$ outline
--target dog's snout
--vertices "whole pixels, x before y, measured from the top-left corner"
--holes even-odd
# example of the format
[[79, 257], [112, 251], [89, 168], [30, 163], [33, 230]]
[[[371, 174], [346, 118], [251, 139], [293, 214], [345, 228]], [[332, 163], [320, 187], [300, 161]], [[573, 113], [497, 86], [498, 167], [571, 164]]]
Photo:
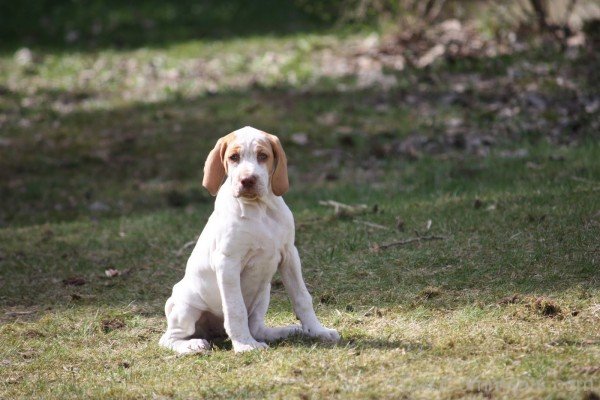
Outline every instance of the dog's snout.
[[257, 180], [256, 176], [253, 175], [248, 177], [242, 178], [240, 182], [243, 188], [246, 189], [252, 189], [255, 185]]

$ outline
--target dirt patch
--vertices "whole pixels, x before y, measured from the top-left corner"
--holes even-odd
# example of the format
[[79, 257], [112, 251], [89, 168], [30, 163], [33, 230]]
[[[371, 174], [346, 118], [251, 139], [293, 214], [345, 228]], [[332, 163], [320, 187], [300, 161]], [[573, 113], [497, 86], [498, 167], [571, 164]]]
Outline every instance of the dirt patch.
[[107, 333], [111, 332], [111, 331], [124, 328], [126, 325], [124, 321], [122, 319], [118, 318], [115, 318], [111, 319], [106, 319], [102, 320], [101, 324], [101, 328], [102, 332]]
[[528, 307], [533, 310], [537, 313], [547, 317], [558, 317], [562, 316], [562, 311], [560, 306], [553, 300], [549, 298], [545, 297], [537, 297], [531, 299], [527, 306]]
[[521, 301], [521, 297], [517, 294], [514, 294], [514, 295], [503, 297], [503, 298], [499, 300], [497, 304], [502, 305], [513, 304], [517, 303]]
[[85, 279], [86, 278], [84, 278], [80, 276], [71, 276], [73, 277], [66, 278], [62, 280], [63, 285], [76, 286], [81, 286], [87, 283]]
[[46, 336], [42, 333], [36, 330], [29, 330], [25, 332], [24, 332], [23, 336], [29, 339], [36, 339], [45, 337]]
[[437, 287], [431, 286], [427, 286], [419, 292], [419, 297], [426, 299], [431, 299], [440, 296], [442, 293], [442, 289]]
[[593, 391], [587, 391], [589, 392], [585, 392], [582, 397], [583, 400], [600, 400], [600, 395]]

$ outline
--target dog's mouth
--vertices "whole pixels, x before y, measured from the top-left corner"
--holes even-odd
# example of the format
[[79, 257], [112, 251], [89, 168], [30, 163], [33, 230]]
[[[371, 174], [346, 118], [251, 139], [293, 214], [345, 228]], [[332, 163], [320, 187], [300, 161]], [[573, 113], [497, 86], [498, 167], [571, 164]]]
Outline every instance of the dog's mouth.
[[236, 198], [241, 198], [249, 200], [255, 200], [259, 198], [260, 196], [259, 192], [255, 189], [249, 189], [241, 188], [235, 195]]

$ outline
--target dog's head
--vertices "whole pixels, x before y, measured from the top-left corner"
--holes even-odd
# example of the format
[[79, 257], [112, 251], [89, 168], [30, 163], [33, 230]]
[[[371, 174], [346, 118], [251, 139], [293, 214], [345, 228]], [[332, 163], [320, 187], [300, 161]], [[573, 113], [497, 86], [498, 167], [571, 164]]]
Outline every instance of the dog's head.
[[279, 140], [276, 136], [261, 131], [251, 127], [244, 127], [219, 139], [217, 143], [206, 159], [204, 170], [203, 186], [215, 197], [226, 175], [231, 182], [234, 197], [241, 197], [249, 199], [258, 199], [271, 192], [279, 197], [288, 190], [287, 159]]

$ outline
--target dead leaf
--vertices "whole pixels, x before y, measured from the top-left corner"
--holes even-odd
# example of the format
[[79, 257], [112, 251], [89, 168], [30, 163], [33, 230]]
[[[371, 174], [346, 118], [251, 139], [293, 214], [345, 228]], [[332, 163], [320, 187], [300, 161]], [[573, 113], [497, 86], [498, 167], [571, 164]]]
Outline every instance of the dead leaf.
[[86, 278], [84, 278], [80, 276], [75, 276], [67, 278], [66, 278], [62, 280], [62, 283], [66, 285], [75, 286], [81, 286], [87, 283], [85, 279]]
[[71, 296], [71, 300], [76, 301], [78, 301], [82, 299], [82, 296], [81, 295], [76, 293], [72, 293]]
[[518, 302], [519, 300], [520, 302], [520, 296], [517, 294], [513, 294], [515, 295], [505, 297], [499, 300], [497, 304], [502, 305], [509, 304], [513, 304]]
[[121, 273], [119, 270], [111, 268], [105, 270], [105, 275], [110, 278], [115, 277], [121, 275]]
[[405, 224], [404, 220], [400, 217], [398, 217], [400, 216], [396, 217], [396, 228], [398, 231], [403, 232], [404, 230]]
[[426, 299], [430, 299], [436, 297], [437, 297], [442, 294], [442, 289], [438, 288], [439, 287], [428, 286], [421, 290], [419, 293], [420, 296]]

